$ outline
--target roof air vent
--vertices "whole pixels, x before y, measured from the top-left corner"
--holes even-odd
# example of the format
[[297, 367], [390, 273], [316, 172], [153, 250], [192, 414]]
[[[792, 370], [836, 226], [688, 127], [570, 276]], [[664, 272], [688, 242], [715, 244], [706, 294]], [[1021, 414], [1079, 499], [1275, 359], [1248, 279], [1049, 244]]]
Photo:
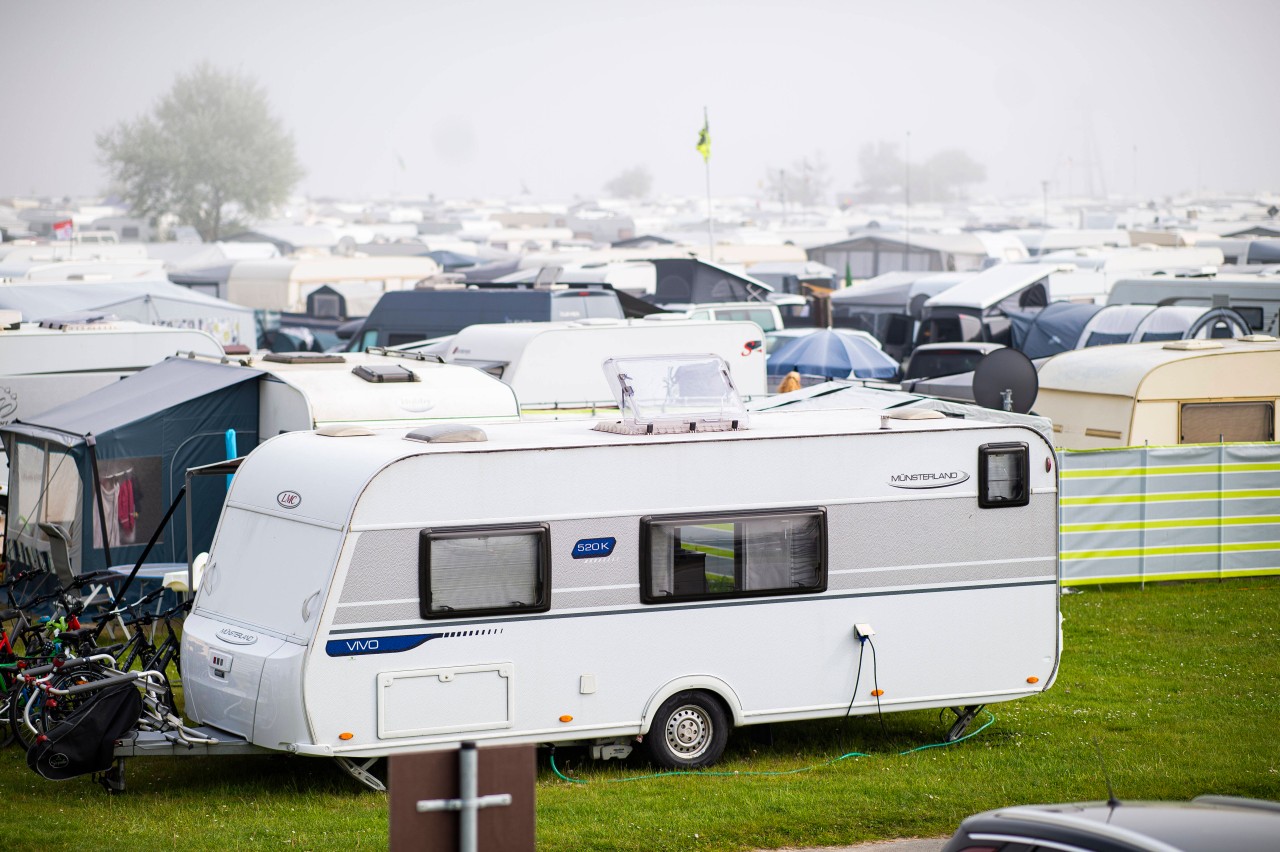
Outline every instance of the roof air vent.
[[1264, 334], [1251, 334], [1237, 338], [1240, 342], [1254, 343], [1268, 343], [1277, 342], [1278, 338], [1272, 335]]
[[1184, 339], [1170, 341], [1164, 344], [1163, 349], [1170, 350], [1201, 350], [1222, 349], [1224, 345], [1220, 342], [1215, 340], [1199, 339]]
[[345, 359], [342, 355], [322, 352], [307, 352], [274, 352], [264, 355], [262, 361], [269, 362], [291, 364], [338, 363], [345, 363]]
[[352, 371], [355, 375], [368, 382], [375, 383], [403, 383], [419, 381], [418, 376], [412, 371], [402, 365], [394, 364], [368, 364], [355, 367]]
[[406, 439], [430, 443], [444, 443], [483, 442], [487, 441], [487, 435], [481, 428], [451, 424], [437, 424], [418, 428], [408, 433]]
[[376, 433], [366, 427], [355, 425], [329, 424], [316, 429], [315, 434], [327, 437], [347, 437], [372, 436]]

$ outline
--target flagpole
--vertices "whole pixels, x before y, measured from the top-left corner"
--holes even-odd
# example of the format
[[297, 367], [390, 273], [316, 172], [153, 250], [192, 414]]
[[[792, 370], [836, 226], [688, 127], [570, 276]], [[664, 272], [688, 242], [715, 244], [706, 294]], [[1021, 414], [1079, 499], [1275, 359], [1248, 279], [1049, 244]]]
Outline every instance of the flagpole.
[[[709, 156], [705, 156], [704, 161], [706, 180], [707, 204], [709, 251], [709, 258], [713, 263], [715, 260], [714, 245], [712, 203], [710, 169], [709, 164]], [[709, 128], [709, 122], [707, 113], [707, 109], [704, 105], [704, 128]], [[708, 144], [709, 142], [709, 131], [708, 133]]]

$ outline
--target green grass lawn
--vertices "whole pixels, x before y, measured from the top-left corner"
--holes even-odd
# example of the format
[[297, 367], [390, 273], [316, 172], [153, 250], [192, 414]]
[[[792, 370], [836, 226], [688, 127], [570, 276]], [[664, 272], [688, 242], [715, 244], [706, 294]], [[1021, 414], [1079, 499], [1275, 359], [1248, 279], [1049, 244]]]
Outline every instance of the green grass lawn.
[[[933, 712], [913, 712], [873, 717], [774, 726], [772, 745], [746, 730], [736, 732], [718, 771], [737, 775], [662, 777], [611, 784], [649, 772], [642, 764], [592, 764], [578, 751], [563, 748], [555, 757], [562, 771], [591, 783], [572, 785], [554, 776], [543, 754], [537, 788], [539, 850], [741, 850], [773, 847], [839, 845], [874, 839], [948, 834], [971, 812], [1007, 804], [1106, 798], [1095, 739], [1120, 798], [1186, 798], [1206, 792], [1280, 799], [1280, 578], [1261, 579], [1094, 590], [1063, 598], [1065, 649], [1057, 684], [1045, 695], [993, 707], [996, 723], [965, 743], [900, 756], [899, 752], [940, 739], [948, 723]], [[386, 845], [386, 796], [363, 792], [321, 760], [285, 757], [131, 760], [126, 794], [110, 797], [87, 779], [47, 783], [25, 768], [24, 755], [10, 748], [0, 755], [0, 842], [6, 850], [99, 849], [376, 848]], [[821, 765], [852, 750], [871, 755]], [[788, 775], [749, 775], [808, 767], [820, 768]]]

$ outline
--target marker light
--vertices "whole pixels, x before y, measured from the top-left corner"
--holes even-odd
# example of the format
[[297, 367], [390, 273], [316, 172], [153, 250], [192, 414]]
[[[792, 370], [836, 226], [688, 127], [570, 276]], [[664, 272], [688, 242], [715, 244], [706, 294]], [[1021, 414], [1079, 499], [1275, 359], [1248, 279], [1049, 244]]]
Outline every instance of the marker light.
[[353, 738], [354, 734], [350, 732], [344, 732], [339, 735], [339, 739], [343, 741], [347, 741]]
[[1033, 684], [1038, 682], [1039, 678], [1035, 676], [1031, 676], [1026, 678], [1027, 683]]
[[570, 715], [561, 715], [558, 720], [563, 723], [567, 723], [573, 721], [573, 717]]
[[871, 691], [871, 695], [877, 697], [882, 696], [885, 691], [878, 689]]

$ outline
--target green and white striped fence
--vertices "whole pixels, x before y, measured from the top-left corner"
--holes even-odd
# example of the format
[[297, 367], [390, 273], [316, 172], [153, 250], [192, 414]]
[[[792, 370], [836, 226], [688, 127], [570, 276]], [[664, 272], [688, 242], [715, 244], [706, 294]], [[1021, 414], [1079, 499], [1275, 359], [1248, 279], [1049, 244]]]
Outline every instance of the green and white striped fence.
[[1195, 445], [1059, 452], [1061, 513], [1061, 560], [1063, 585], [1236, 577], [1280, 574], [1280, 443]]

